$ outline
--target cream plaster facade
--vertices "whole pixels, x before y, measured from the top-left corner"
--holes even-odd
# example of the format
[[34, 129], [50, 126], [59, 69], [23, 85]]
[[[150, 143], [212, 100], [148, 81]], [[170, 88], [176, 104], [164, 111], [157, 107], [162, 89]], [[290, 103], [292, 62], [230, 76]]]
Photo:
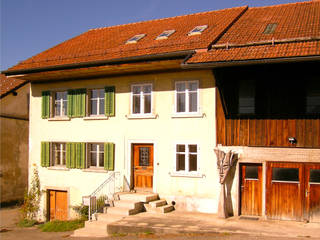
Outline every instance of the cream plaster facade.
[[[215, 81], [211, 71], [185, 71], [187, 72], [165, 73], [112, 77], [74, 81], [39, 83], [33, 83], [31, 88], [30, 131], [30, 155], [29, 172], [36, 165], [39, 170], [39, 175], [42, 189], [60, 189], [68, 191], [69, 205], [73, 206], [81, 203], [82, 197], [91, 194], [108, 176], [108, 172], [90, 172], [86, 170], [74, 169], [56, 169], [40, 167], [40, 141], [93, 142], [115, 142], [115, 171], [120, 173], [123, 178], [130, 182], [131, 176], [131, 143], [154, 143], [154, 166], [153, 191], [170, 201], [175, 200], [177, 209], [205, 212], [217, 212], [219, 193], [218, 173], [215, 169], [216, 159], [213, 150], [216, 145], [215, 134]], [[83, 88], [97, 88], [106, 86], [116, 86], [115, 116], [105, 120], [88, 120], [84, 118], [75, 118], [65, 121], [50, 120], [41, 118], [41, 93], [48, 90], [52, 91]], [[193, 117], [178, 117], [174, 116], [175, 91], [175, 81], [199, 80], [199, 98], [200, 114]], [[134, 119], [130, 117], [131, 95], [131, 84], [151, 83], [153, 90], [152, 112], [155, 118], [145, 119]], [[176, 143], [197, 143], [199, 148], [198, 158], [199, 170], [195, 176], [179, 176], [174, 174], [175, 158], [175, 147]], [[44, 215], [46, 211], [46, 200], [43, 196], [41, 205]], [[71, 209], [68, 216], [73, 217]]]

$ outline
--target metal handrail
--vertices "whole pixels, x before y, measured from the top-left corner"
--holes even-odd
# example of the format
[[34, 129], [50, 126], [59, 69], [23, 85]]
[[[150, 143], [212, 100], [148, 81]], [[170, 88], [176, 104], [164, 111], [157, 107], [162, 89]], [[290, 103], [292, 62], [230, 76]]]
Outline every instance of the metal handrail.
[[89, 206], [88, 213], [88, 220], [91, 221], [92, 219], [92, 215], [98, 212], [100, 209], [97, 208], [97, 199], [98, 197], [102, 197], [102, 201], [109, 200], [111, 194], [113, 198], [113, 196], [116, 191], [117, 186], [116, 185], [116, 175], [121, 174], [118, 172], [112, 172], [105, 181], [101, 184], [87, 197], [89, 197], [89, 201], [88, 208]]

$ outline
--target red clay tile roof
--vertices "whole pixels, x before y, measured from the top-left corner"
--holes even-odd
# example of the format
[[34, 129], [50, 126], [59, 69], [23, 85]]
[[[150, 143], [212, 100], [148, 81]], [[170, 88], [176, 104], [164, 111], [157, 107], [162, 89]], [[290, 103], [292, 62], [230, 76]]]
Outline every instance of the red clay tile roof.
[[11, 91], [18, 88], [26, 83], [26, 81], [24, 80], [13, 78], [7, 78], [4, 74], [0, 74], [0, 81], [1, 79], [0, 86], [0, 98], [4, 97], [6, 95]]
[[240, 61], [248, 60], [267, 59], [281, 58], [300, 57], [313, 56], [317, 55], [320, 56], [320, 41], [307, 41], [303, 42], [282, 43], [273, 45], [272, 44], [266, 45], [262, 45], [243, 47], [238, 47], [227, 49], [225, 48], [215, 49], [208, 52], [195, 54], [187, 63], [200, 63], [217, 62]]
[[[215, 44], [212, 49], [206, 53], [197, 53], [187, 62], [190, 63], [230, 61], [292, 57], [320, 55], [320, 1], [299, 2], [301, 3], [286, 4], [273, 6], [252, 8], [248, 9], [239, 19]], [[272, 23], [277, 23], [274, 33], [268, 34], [263, 33], [267, 25]], [[221, 45], [225, 48], [220, 50]], [[274, 46], [271, 45], [274, 40]], [[315, 41], [310, 41], [311, 38]]]
[[[196, 49], [208, 48], [212, 42], [218, 38], [248, 7], [238, 7], [234, 8], [200, 13], [163, 19], [135, 23], [90, 30], [76, 37], [66, 41], [31, 58], [22, 62], [7, 70], [17, 70], [60, 65], [114, 59], [127, 57], [148, 55]], [[208, 25], [208, 28], [200, 35], [190, 36], [186, 35], [195, 27], [201, 25]], [[168, 39], [162, 40], [155, 40], [155, 38], [165, 30], [170, 30], [172, 29], [177, 30]], [[125, 44], [127, 40], [137, 34], [146, 34], [146, 36], [134, 44]]]

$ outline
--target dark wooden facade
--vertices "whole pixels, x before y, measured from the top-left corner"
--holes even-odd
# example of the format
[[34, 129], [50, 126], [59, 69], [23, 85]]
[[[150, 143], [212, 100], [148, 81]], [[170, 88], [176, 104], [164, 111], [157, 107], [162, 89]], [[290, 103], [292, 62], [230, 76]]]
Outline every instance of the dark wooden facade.
[[[225, 101], [229, 96], [223, 96], [223, 92], [218, 84], [216, 94], [216, 108], [217, 138], [217, 144], [221, 144], [225, 146], [246, 146], [281, 147], [295, 147], [320, 148], [320, 117], [316, 115], [308, 116], [286, 117], [285, 112], [283, 116], [260, 116], [256, 115], [246, 116], [245, 115], [239, 116], [235, 115], [231, 116], [226, 113]], [[291, 144], [288, 140], [289, 137], [294, 137], [297, 141], [295, 144]], [[220, 78], [220, 81], [226, 81], [230, 79]]]

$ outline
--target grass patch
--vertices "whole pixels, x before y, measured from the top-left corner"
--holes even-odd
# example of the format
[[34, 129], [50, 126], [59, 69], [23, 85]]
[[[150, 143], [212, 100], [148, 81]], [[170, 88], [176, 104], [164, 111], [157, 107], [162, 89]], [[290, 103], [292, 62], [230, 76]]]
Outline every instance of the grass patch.
[[17, 224], [18, 227], [31, 227], [35, 225], [36, 223], [37, 225], [37, 221], [35, 220], [21, 219], [23, 220], [20, 220]]
[[39, 224], [39, 229], [44, 232], [60, 232], [71, 231], [84, 227], [84, 220], [78, 220], [62, 221], [56, 220], [54, 221], [48, 222], [44, 224], [40, 225]]

